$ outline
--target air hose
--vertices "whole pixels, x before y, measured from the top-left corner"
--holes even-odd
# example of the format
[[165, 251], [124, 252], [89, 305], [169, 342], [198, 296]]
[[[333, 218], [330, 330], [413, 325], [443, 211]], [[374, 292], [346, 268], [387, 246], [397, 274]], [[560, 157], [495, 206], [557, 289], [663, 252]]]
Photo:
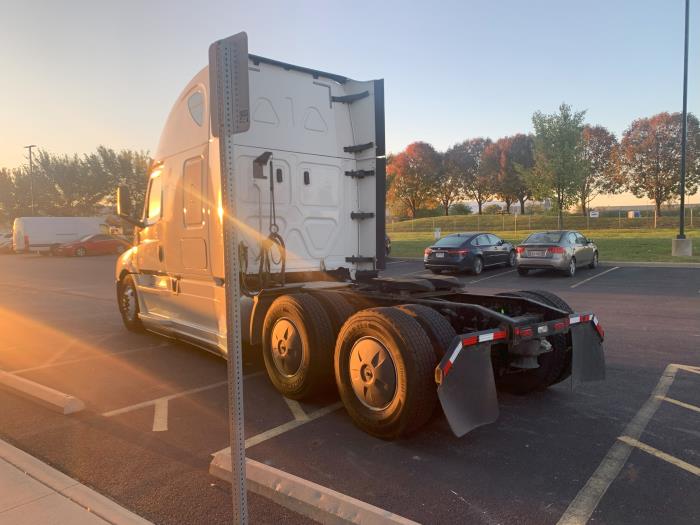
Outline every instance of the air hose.
[[[285, 282], [286, 258], [286, 248], [283, 237], [279, 233], [279, 227], [276, 221], [276, 211], [272, 160], [269, 161], [270, 199], [270, 213], [269, 234], [266, 238], [261, 240], [258, 271], [258, 291], [251, 291], [247, 285], [246, 279], [248, 264], [248, 247], [242, 240], [239, 246], [239, 256], [241, 272], [241, 290], [244, 295], [251, 297], [259, 295], [264, 288], [274, 286], [284, 286]], [[254, 161], [264, 163], [271, 157], [271, 152], [266, 152]], [[276, 274], [271, 271], [272, 265], [279, 266], [280, 270]], [[275, 259], [272, 251], [276, 248], [279, 253], [279, 258]]]

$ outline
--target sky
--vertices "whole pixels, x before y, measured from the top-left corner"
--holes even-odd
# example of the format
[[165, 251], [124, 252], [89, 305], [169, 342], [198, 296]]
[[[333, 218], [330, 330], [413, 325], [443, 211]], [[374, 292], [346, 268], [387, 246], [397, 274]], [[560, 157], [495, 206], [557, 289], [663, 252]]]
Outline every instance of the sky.
[[[0, 166], [13, 167], [25, 163], [27, 143], [58, 154], [91, 152], [101, 143], [110, 147], [154, 151], [169, 109], [189, 79], [207, 63], [209, 43], [240, 31], [248, 32], [249, 52], [362, 80], [385, 78], [386, 132], [388, 150], [396, 153], [415, 140], [424, 140], [442, 150], [469, 137], [486, 136], [493, 138], [532, 130], [533, 111], [554, 112], [562, 101], [587, 112], [587, 123], [604, 125], [619, 137], [635, 118], [682, 109], [683, 37], [684, 0], [586, 0], [413, 1], [221, 0], [62, 0], [0, 0], [0, 96], [4, 103], [0, 115]], [[688, 111], [700, 114], [700, 58], [698, 38], [700, 15], [691, 11]], [[631, 196], [599, 199], [597, 205], [620, 204]], [[700, 194], [689, 200], [700, 203]]]

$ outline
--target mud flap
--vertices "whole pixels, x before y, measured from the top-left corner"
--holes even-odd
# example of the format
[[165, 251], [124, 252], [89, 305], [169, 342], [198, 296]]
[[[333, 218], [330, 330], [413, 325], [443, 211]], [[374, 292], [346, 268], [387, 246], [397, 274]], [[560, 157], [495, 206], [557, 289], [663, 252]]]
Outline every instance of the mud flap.
[[586, 322], [580, 324], [571, 326], [572, 350], [572, 388], [583, 382], [605, 380], [605, 360], [602, 340], [595, 328], [593, 322]]
[[451, 429], [456, 436], [460, 437], [477, 427], [494, 422], [498, 417], [499, 413], [497, 397], [491, 359], [491, 343], [484, 343], [473, 346], [462, 347], [461, 339], [456, 346], [451, 345], [453, 352], [447, 352], [439, 366], [444, 371], [447, 367], [448, 373], [443, 374], [442, 381], [437, 390], [438, 396]]

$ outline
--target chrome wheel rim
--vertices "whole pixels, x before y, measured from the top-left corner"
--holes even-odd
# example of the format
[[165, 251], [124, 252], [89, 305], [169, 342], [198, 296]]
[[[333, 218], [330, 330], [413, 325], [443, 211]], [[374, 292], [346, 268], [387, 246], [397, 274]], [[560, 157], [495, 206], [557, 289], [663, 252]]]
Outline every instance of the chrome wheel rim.
[[575, 273], [576, 269], [576, 265], [574, 260], [572, 259], [569, 264], [569, 273], [572, 277]]
[[396, 395], [398, 379], [395, 365], [390, 353], [380, 341], [372, 337], [362, 337], [356, 341], [351, 350], [349, 362], [351, 385], [358, 400], [366, 407], [374, 411], [379, 411], [388, 407]]
[[511, 252], [509, 256], [509, 265], [510, 267], [514, 267], [516, 263], [516, 256], [514, 252]]
[[482, 262], [480, 258], [476, 258], [474, 264], [474, 272], [477, 274], [481, 273], [482, 269]]
[[271, 339], [271, 352], [274, 365], [278, 372], [286, 377], [291, 377], [295, 375], [301, 367], [303, 359], [303, 343], [299, 332], [296, 326], [290, 319], [284, 317], [275, 321], [272, 328]]
[[136, 317], [137, 300], [135, 291], [132, 285], [130, 283], [124, 287], [122, 294], [122, 310], [126, 318], [130, 321], [134, 321]]

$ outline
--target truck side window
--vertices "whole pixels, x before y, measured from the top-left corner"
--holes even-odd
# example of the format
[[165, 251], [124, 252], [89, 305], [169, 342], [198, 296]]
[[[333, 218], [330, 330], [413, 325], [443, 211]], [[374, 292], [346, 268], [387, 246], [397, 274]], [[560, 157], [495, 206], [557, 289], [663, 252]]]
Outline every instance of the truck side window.
[[161, 214], [162, 190], [162, 183], [160, 174], [155, 177], [151, 178], [150, 182], [148, 198], [147, 219], [153, 219], [160, 218]]
[[200, 156], [185, 161], [183, 169], [183, 215], [185, 226], [201, 226], [203, 221], [202, 176], [202, 165], [203, 161]]
[[197, 91], [188, 97], [187, 103], [189, 112], [191, 117], [198, 126], [202, 126], [204, 118], [204, 97], [201, 91]]

